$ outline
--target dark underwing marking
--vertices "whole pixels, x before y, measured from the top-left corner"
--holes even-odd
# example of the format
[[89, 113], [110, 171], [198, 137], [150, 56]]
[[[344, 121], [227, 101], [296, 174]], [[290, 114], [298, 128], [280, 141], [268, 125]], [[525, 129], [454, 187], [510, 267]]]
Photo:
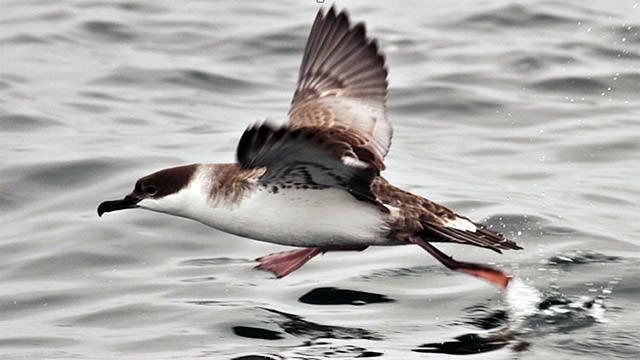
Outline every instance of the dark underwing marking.
[[[243, 168], [248, 169], [259, 167], [265, 167], [266, 171], [263, 176], [258, 179], [260, 183], [272, 185], [292, 185], [299, 189], [316, 189], [324, 187], [330, 187], [339, 188], [347, 191], [359, 200], [368, 201], [380, 206], [370, 190], [370, 183], [378, 173], [378, 168], [372, 163], [361, 162], [348, 139], [338, 136], [334, 134], [330, 135], [318, 128], [305, 128], [293, 130], [286, 127], [276, 128], [267, 124], [261, 124], [247, 129], [239, 142], [237, 152], [238, 161]], [[346, 164], [341, 160], [345, 157], [350, 157], [363, 166], [357, 166]], [[359, 149], [358, 153], [367, 154], [367, 149]]]

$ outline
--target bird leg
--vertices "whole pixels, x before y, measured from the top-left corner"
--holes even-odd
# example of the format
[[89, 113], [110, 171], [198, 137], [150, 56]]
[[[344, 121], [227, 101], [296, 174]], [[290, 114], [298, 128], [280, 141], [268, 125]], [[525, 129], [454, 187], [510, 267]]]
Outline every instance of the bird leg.
[[279, 279], [296, 270], [317, 255], [320, 254], [331, 251], [361, 251], [367, 248], [367, 246], [340, 246], [338, 247], [329, 247], [307, 248], [300, 249], [270, 254], [258, 258], [255, 260], [261, 263], [254, 268], [273, 272]]
[[493, 283], [498, 286], [503, 290], [505, 290], [511, 278], [512, 277], [499, 270], [480, 264], [456, 261], [451, 257], [443, 253], [426, 241], [417, 237], [410, 237], [409, 241], [420, 246], [428, 252], [449, 269], [466, 273], [486, 280]]

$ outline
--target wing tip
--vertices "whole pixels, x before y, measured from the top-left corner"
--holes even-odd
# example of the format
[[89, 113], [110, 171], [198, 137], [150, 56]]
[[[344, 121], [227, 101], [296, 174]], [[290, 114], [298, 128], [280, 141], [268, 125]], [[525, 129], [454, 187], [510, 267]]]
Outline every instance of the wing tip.
[[241, 136], [236, 149], [236, 159], [243, 169], [255, 167], [251, 160], [251, 150], [260, 146], [255, 144], [263, 145], [271, 139], [275, 137], [277, 138], [282, 136], [286, 130], [286, 127], [279, 127], [275, 124], [269, 121], [262, 122], [257, 122], [248, 126]]
[[314, 98], [328, 90], [339, 88], [346, 91], [347, 96], [357, 98], [376, 98], [384, 105], [386, 101], [388, 82], [388, 69], [385, 56], [378, 45], [377, 40], [367, 36], [366, 26], [363, 21], [351, 26], [349, 14], [346, 9], [338, 11], [335, 4], [325, 11], [322, 7], [318, 12], [308, 37], [299, 73], [297, 89], [292, 100], [292, 104], [302, 103]]

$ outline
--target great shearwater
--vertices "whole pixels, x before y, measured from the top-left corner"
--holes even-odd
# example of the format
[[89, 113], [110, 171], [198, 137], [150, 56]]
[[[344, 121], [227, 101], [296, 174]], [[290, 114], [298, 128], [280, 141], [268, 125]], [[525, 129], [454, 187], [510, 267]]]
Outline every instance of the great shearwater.
[[351, 26], [345, 11], [337, 13], [332, 6], [326, 13], [321, 8], [316, 17], [306, 44], [295, 91], [289, 112], [289, 125], [277, 126], [266, 123], [250, 126], [242, 135], [237, 148], [237, 163], [219, 164], [195, 164], [165, 169], [138, 179], [132, 193], [119, 200], [102, 202], [97, 209], [99, 217], [106, 212], [130, 208], [141, 208], [189, 218], [223, 231], [252, 239], [303, 248], [259, 257], [257, 268], [270, 271], [280, 278], [296, 270], [316, 255], [327, 252], [348, 250], [361, 251], [372, 245], [394, 245], [417, 244], [450, 269], [467, 273], [490, 281], [505, 289], [511, 277], [501, 271], [484, 265], [457, 261], [435, 248], [432, 242], [450, 242], [479, 246], [499, 252], [505, 249], [522, 249], [515, 242], [435, 202], [393, 186], [379, 174], [385, 169], [383, 160], [391, 145], [392, 129], [386, 113], [387, 73], [384, 56], [378, 49], [377, 43], [366, 36], [364, 23]]

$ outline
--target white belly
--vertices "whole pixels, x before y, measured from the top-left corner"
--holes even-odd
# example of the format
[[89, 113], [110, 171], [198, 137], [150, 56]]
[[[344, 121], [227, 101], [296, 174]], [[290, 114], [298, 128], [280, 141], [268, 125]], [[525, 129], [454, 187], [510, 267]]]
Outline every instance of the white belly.
[[270, 193], [264, 188], [245, 193], [249, 196], [245, 198], [237, 205], [223, 204], [216, 206], [210, 204], [200, 211], [200, 216], [194, 217], [198, 221], [227, 232], [259, 240], [291, 246], [312, 247], [340, 245], [377, 245], [390, 244], [384, 235], [389, 231], [386, 222], [387, 214], [372, 204], [358, 200], [343, 190], [334, 189], [310, 190], [282, 189], [275, 193]]

